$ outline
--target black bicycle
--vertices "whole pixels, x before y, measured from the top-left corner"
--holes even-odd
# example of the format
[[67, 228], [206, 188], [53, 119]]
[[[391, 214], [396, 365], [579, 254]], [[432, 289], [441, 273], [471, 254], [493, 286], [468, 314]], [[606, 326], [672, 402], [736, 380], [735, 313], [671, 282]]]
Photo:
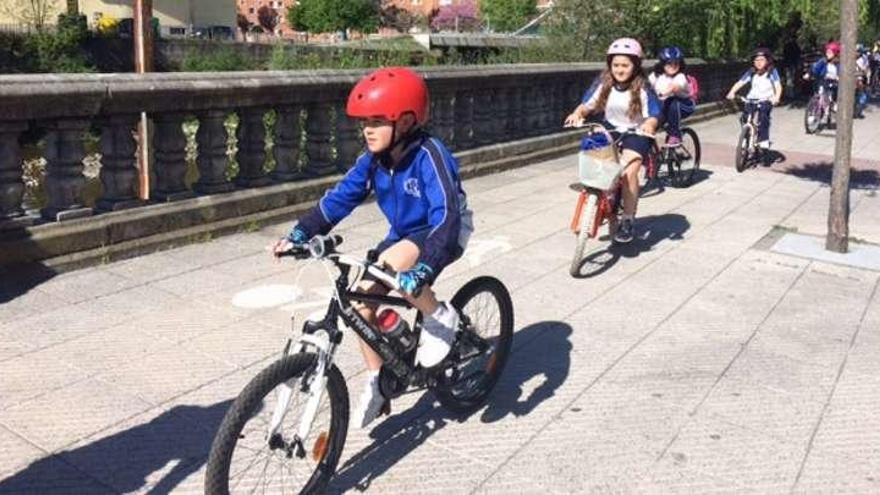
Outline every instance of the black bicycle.
[[701, 145], [696, 131], [688, 127], [681, 127], [681, 141], [676, 144], [658, 144], [656, 140], [652, 141], [651, 151], [644, 166], [645, 183], [640, 189], [640, 196], [650, 196], [652, 191], [661, 192], [664, 188], [663, 179], [668, 180], [671, 186], [677, 188], [685, 188], [690, 186], [700, 165], [701, 157]]
[[339, 272], [334, 281], [334, 291], [322, 321], [304, 321], [301, 337], [289, 339], [280, 358], [257, 375], [237, 397], [226, 414], [214, 439], [207, 466], [205, 492], [211, 494], [269, 492], [320, 493], [325, 490], [339, 462], [346, 439], [349, 416], [349, 400], [345, 380], [333, 360], [343, 337], [341, 325], [355, 331], [383, 360], [380, 376], [380, 387], [383, 395], [390, 400], [411, 389], [431, 389], [445, 408], [458, 413], [470, 413], [483, 405], [499, 378], [509, 356], [513, 335], [514, 316], [510, 294], [498, 279], [483, 276], [469, 281], [451, 298], [451, 304], [460, 315], [461, 324], [449, 355], [437, 366], [427, 369], [414, 364], [416, 346], [421, 330], [421, 315], [417, 313], [411, 330], [393, 336], [374, 329], [353, 306], [354, 302], [413, 309], [404, 298], [367, 294], [354, 291], [362, 279], [377, 281], [395, 292], [399, 289], [394, 272], [376, 263], [371, 255], [365, 262], [336, 252], [343, 239], [338, 236], [317, 236], [307, 246], [284, 254], [301, 259], [319, 260], [327, 264], [329, 278], [333, 279], [332, 266]]

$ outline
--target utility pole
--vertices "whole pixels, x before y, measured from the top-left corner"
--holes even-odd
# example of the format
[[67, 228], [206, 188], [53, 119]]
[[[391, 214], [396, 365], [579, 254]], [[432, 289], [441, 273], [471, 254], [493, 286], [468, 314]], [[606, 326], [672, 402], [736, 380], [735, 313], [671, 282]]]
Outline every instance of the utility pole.
[[828, 218], [828, 230], [826, 238], [826, 250], [845, 254], [848, 248], [849, 193], [852, 144], [852, 133], [856, 83], [855, 65], [856, 55], [858, 0], [840, 0], [840, 18], [842, 51], [840, 63], [840, 74], [835, 151]]
[[[135, 72], [140, 74], [153, 71], [153, 55], [152, 0], [134, 0], [134, 50]], [[146, 200], [150, 198], [149, 149], [149, 124], [146, 113], [141, 112], [137, 133], [138, 137], [138, 148], [137, 157], [139, 169], [139, 195], [141, 199]]]

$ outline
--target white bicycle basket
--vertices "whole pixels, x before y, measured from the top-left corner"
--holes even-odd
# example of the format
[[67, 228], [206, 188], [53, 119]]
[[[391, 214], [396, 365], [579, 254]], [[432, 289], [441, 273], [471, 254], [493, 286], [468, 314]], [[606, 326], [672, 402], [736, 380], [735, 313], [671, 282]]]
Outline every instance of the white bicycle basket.
[[[602, 190], [610, 190], [614, 185], [620, 176], [623, 170], [619, 163], [615, 146], [610, 136], [607, 136], [609, 145], [603, 147], [580, 151], [578, 156], [579, 162], [579, 178], [581, 183], [586, 186]], [[603, 128], [601, 132], [605, 132]]]

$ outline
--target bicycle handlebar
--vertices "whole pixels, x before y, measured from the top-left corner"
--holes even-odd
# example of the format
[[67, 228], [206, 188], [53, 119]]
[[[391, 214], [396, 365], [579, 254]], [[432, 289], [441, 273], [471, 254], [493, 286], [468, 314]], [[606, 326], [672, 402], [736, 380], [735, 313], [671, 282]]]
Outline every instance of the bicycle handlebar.
[[397, 273], [385, 265], [371, 263], [341, 254], [336, 253], [336, 248], [342, 244], [344, 239], [338, 235], [320, 235], [312, 238], [306, 245], [298, 246], [293, 246], [290, 250], [276, 254], [277, 257], [293, 257], [297, 259], [313, 259], [330, 261], [337, 265], [344, 265], [361, 268], [391, 289], [399, 292], [400, 287], [397, 281]]

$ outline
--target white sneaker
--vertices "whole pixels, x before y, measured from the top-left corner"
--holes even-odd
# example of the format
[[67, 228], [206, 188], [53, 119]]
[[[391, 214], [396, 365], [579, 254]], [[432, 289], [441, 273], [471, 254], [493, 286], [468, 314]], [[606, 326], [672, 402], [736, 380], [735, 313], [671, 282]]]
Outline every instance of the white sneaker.
[[435, 313], [425, 318], [422, 326], [422, 330], [416, 354], [416, 362], [426, 369], [437, 365], [446, 357], [449, 352], [459, 325], [459, 316], [457, 311], [441, 303]]
[[369, 377], [359, 398], [358, 404], [354, 411], [353, 416], [355, 422], [360, 428], [364, 428], [384, 412], [386, 414], [390, 413], [390, 408], [386, 399], [381, 393], [379, 385], [379, 375], [376, 373]]

